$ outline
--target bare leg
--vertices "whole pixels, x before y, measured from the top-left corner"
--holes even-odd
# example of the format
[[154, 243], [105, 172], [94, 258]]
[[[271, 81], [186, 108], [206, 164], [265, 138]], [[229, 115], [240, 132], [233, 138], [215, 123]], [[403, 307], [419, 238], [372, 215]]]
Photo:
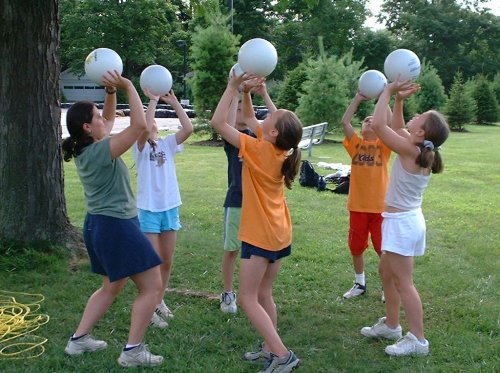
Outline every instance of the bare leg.
[[395, 279], [395, 286], [400, 296], [401, 302], [405, 311], [405, 315], [408, 323], [410, 332], [416, 336], [419, 340], [425, 340], [423, 330], [423, 312], [421, 300], [417, 290], [414, 285], [413, 280], [413, 257], [402, 256], [394, 253], [387, 253], [390, 260], [391, 269]]
[[128, 340], [128, 344], [137, 344], [142, 343], [145, 333], [151, 319], [153, 313], [156, 307], [161, 301], [164, 289], [162, 285], [160, 271], [160, 267], [158, 266], [132, 276], [131, 278], [137, 286], [139, 293], [133, 304], [130, 328]]
[[356, 274], [362, 274], [364, 271], [364, 261], [363, 254], [360, 255], [352, 256], [353, 263], [354, 269]]
[[164, 231], [159, 234], [146, 233], [146, 235], [152, 244], [155, 249], [157, 253], [161, 258], [163, 262], [160, 266], [161, 277], [165, 290], [168, 286], [173, 264], [173, 259], [176, 243], [176, 231]]
[[382, 281], [384, 290], [386, 310], [386, 325], [391, 328], [396, 328], [400, 323], [399, 319], [400, 313], [400, 307], [401, 301], [400, 296], [395, 284], [394, 275], [392, 271], [391, 262], [392, 257], [389, 252], [384, 252], [381, 257], [379, 264], [379, 271]]
[[109, 278], [105, 276], [103, 279], [102, 287], [100, 288], [91, 295], [88, 300], [79, 325], [75, 332], [75, 336], [81, 336], [89, 333], [94, 326], [103, 316], [107, 311], [127, 281], [127, 278], [122, 279], [113, 282], [109, 282]]
[[234, 251], [224, 251], [222, 267], [224, 290], [226, 292], [234, 291], [233, 290], [234, 275], [236, 264], [236, 260], [240, 251], [236, 250]]
[[281, 259], [272, 264], [265, 258], [252, 255], [250, 259], [242, 259], [240, 263], [240, 302], [251, 323], [252, 323], [264, 340], [265, 344], [269, 350], [278, 356], [282, 356], [286, 355], [287, 351], [277, 332], [276, 326], [277, 322], [276, 317], [276, 310], [272, 296], [272, 285], [281, 264]]

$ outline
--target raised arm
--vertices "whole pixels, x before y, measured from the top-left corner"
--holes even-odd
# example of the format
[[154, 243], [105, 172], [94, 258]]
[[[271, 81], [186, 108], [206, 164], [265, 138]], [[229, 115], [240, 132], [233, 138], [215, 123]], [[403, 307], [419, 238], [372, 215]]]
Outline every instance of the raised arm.
[[[252, 102], [251, 96], [251, 92], [257, 87], [264, 83], [264, 78], [255, 77], [247, 80], [242, 83], [243, 88], [243, 92], [242, 107], [244, 121], [250, 130], [255, 133], [256, 129], [259, 125], [259, 122], [256, 117]], [[272, 106], [276, 111], [276, 109], [273, 103]]]
[[277, 111], [277, 109], [275, 105], [269, 95], [267, 89], [265, 82], [266, 81], [262, 81], [262, 83], [258, 85], [254, 88], [253, 87], [252, 92], [254, 92], [262, 97], [264, 101], [269, 113], [273, 113]]
[[116, 115], [116, 111], [117, 97], [116, 96], [117, 88], [113, 86], [105, 86], [105, 93], [106, 91], [105, 98], [103, 108], [102, 115], [104, 119], [104, 123], [106, 130], [108, 136], [111, 132], [115, 122]]
[[[411, 89], [413, 85], [411, 81], [400, 82], [398, 79], [385, 87], [376, 104], [371, 126], [381, 141], [398, 154], [409, 154], [415, 151], [414, 146], [408, 141], [404, 141], [406, 137], [398, 133], [402, 130], [396, 131], [392, 128], [388, 126], [387, 119], [387, 110], [392, 94]], [[399, 114], [395, 106], [392, 120], [393, 126], [400, 126], [398, 120], [402, 120], [402, 110]]]
[[239, 95], [239, 92], [233, 96], [230, 107], [227, 117], [227, 121], [230, 126], [235, 127], [236, 127], [236, 123], [238, 107], [240, 94]]
[[403, 103], [405, 99], [420, 90], [420, 85], [413, 85], [410, 89], [403, 91], [399, 91], [397, 92], [394, 104], [394, 109], [391, 124], [391, 128], [401, 136], [409, 138], [410, 136], [409, 132], [406, 130], [405, 125], [404, 116]]
[[124, 90], [128, 97], [130, 112], [130, 125], [118, 134], [112, 137], [110, 141], [111, 156], [113, 160], [127, 151], [147, 128], [146, 121], [142, 106], [141, 100], [134, 86], [130, 80], [123, 77], [117, 72], [113, 71], [106, 74], [103, 79], [106, 86], [112, 86]]
[[229, 143], [238, 148], [240, 147], [240, 132], [230, 125], [228, 124], [227, 119], [228, 113], [230, 109], [233, 98], [239, 91], [239, 85], [244, 81], [252, 77], [246, 73], [238, 77], [233, 75], [230, 79], [213, 115], [211, 120], [211, 124], [216, 131]]
[[175, 95], [173, 90], [169, 90], [171, 91], [166, 95], [161, 97], [162, 100], [171, 106], [172, 106], [175, 111], [180, 122], [181, 129], [175, 133], [177, 145], [182, 144], [193, 132], [193, 126], [191, 121], [187, 114]]
[[345, 112], [342, 118], [342, 123], [345, 137], [349, 140], [351, 139], [355, 132], [353, 127], [351, 121], [357, 110], [359, 106], [362, 101], [368, 100], [368, 98], [363, 95], [358, 91], [348, 107]]
[[144, 89], [144, 93], [149, 99], [149, 103], [146, 112], [145, 116], [147, 125], [147, 129], [141, 134], [137, 141], [137, 146], [140, 152], [143, 150], [145, 144], [151, 136], [154, 123], [155, 119], [155, 114], [157, 105], [159, 98], [159, 96], [152, 94], [148, 89]]

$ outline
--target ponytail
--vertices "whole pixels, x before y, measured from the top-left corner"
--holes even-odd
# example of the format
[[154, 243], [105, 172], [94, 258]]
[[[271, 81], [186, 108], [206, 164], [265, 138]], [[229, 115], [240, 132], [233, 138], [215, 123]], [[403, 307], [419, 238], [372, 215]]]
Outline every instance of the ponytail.
[[432, 110], [427, 112], [430, 115], [428, 115], [423, 127], [425, 134], [425, 140], [418, 145], [421, 151], [420, 155], [417, 157], [416, 162], [420, 167], [427, 168], [431, 168], [431, 173], [440, 173], [444, 170], [444, 165], [438, 148], [447, 140], [450, 131], [449, 127], [443, 115], [436, 111]]
[[299, 170], [300, 164], [301, 154], [298, 148], [298, 144], [302, 137], [302, 124], [294, 112], [283, 110], [285, 112], [279, 118], [276, 123], [276, 128], [278, 132], [278, 136], [276, 138], [275, 144], [278, 148], [289, 152], [282, 166], [281, 171], [284, 177], [285, 184], [288, 189], [292, 189], [292, 184]]
[[83, 126], [84, 123], [90, 123], [92, 120], [93, 112], [95, 104], [90, 101], [79, 101], [72, 105], [68, 110], [66, 117], [66, 124], [70, 137], [63, 140], [62, 145], [63, 157], [64, 161], [69, 162], [73, 158], [79, 155], [85, 147], [93, 143], [93, 139], [88, 133], [84, 131]]
[[299, 171], [301, 158], [301, 154], [297, 147], [295, 147], [290, 150], [290, 153], [285, 160], [282, 166], [281, 171], [284, 176], [285, 185], [288, 189], [292, 189], [292, 184], [295, 178]]

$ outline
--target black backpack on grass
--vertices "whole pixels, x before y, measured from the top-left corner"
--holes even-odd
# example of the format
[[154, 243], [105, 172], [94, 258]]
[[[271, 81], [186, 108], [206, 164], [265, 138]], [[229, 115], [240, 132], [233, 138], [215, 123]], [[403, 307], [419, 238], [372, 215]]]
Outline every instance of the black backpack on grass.
[[301, 186], [307, 187], [311, 187], [315, 188], [319, 191], [327, 190], [326, 186], [326, 182], [323, 176], [322, 176], [315, 171], [314, 168], [310, 162], [306, 160], [301, 161], [299, 182]]

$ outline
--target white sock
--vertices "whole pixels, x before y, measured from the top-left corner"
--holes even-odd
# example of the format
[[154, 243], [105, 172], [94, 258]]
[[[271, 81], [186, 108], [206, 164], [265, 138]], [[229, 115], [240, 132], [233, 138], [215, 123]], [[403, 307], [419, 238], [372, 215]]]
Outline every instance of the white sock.
[[129, 344], [127, 343], [125, 347], [125, 349], [131, 349], [136, 347], [140, 345], [141, 344]]
[[363, 286], [365, 286], [365, 273], [363, 272], [360, 274], [355, 273], [355, 282]]

